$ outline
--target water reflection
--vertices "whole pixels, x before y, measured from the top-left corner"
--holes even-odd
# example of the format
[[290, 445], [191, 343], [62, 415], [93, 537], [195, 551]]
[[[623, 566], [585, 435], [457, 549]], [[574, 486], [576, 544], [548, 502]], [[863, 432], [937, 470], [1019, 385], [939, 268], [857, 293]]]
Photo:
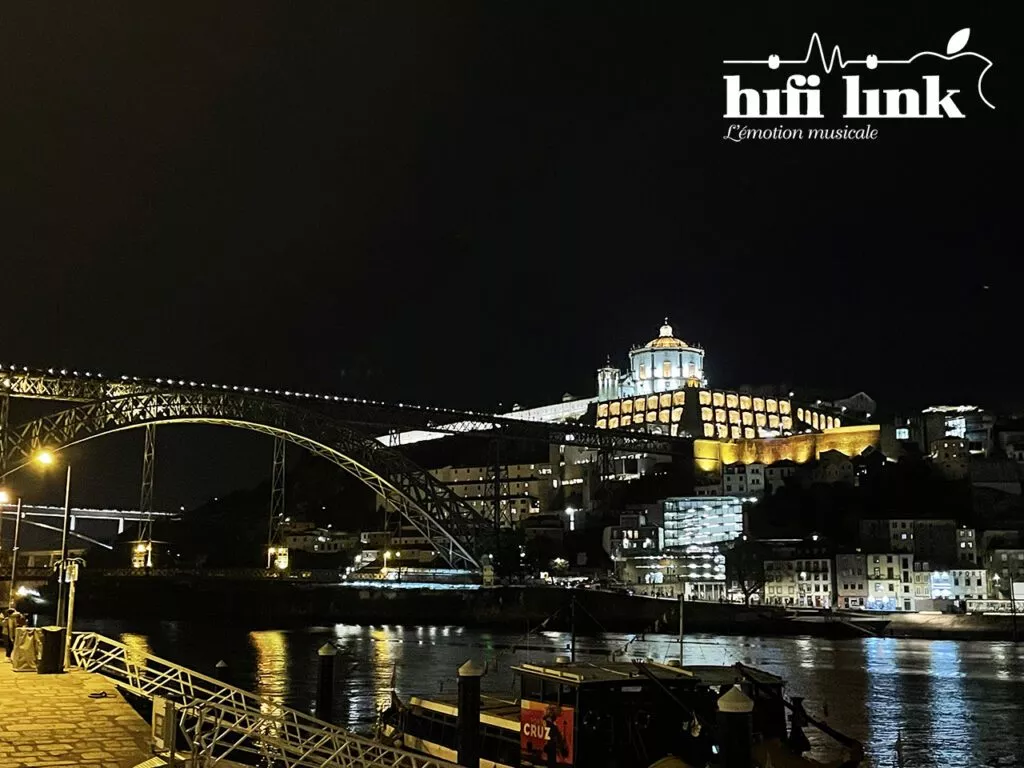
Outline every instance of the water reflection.
[[[1010, 643], [923, 641], [877, 638], [841, 640], [688, 636], [684, 644], [684, 663], [720, 665], [742, 661], [786, 678], [788, 694], [806, 696], [808, 710], [842, 731], [865, 742], [868, 767], [893, 766], [895, 741], [901, 734], [908, 766], [920, 767], [1024, 765], [1024, 732], [1020, 716], [1024, 693], [1024, 651]], [[98, 621], [89, 627], [108, 636], [119, 637], [139, 655], [152, 647], [157, 655], [201, 671], [211, 671], [218, 659], [225, 658], [240, 684], [272, 700], [308, 712], [315, 696], [318, 675], [317, 650], [325, 642], [337, 643], [335, 721], [360, 730], [372, 724], [380, 707], [387, 704], [393, 679], [399, 695], [455, 693], [456, 669], [468, 659], [489, 662], [484, 688], [507, 696], [513, 684], [512, 665], [528, 661], [545, 663], [565, 654], [570, 635], [557, 632], [533, 634], [489, 632], [430, 625], [377, 627], [342, 625], [278, 632], [253, 632], [179, 624], [132, 625]], [[646, 635], [610, 634], [579, 638], [577, 658], [603, 661], [611, 650], [628, 646], [627, 657], [676, 658], [679, 650], [673, 634]]]
[[255, 662], [255, 693], [276, 704], [283, 704], [288, 694], [290, 683], [288, 671], [288, 645], [286, 632], [276, 631], [254, 631], [249, 633], [249, 638], [256, 655]]
[[145, 665], [145, 657], [153, 654], [146, 636], [141, 634], [126, 632], [120, 635], [120, 642], [126, 646], [126, 655], [128, 663], [143, 666]]
[[935, 765], [967, 765], [973, 756], [970, 746], [976, 739], [973, 709], [965, 700], [959, 644], [951, 641], [936, 641], [928, 644], [929, 662], [925, 699], [928, 710], [927, 723], [929, 727], [927, 733], [928, 743], [933, 746], [930, 757]]
[[892, 750], [903, 726], [907, 723], [901, 686], [902, 680], [901, 671], [897, 666], [895, 653], [899, 642], [891, 638], [867, 638], [864, 642], [867, 676], [867, 695], [863, 710], [869, 734], [868, 743], [875, 746], [868, 751], [877, 759], [883, 756], [887, 757], [893, 754]]

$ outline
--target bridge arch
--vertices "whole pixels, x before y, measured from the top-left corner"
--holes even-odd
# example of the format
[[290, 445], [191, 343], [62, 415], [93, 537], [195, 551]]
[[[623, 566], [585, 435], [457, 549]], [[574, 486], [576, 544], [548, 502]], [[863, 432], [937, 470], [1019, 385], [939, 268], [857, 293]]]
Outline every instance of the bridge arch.
[[347, 426], [343, 421], [299, 405], [250, 394], [196, 390], [140, 393], [92, 401], [9, 428], [1, 450], [8, 469], [24, 465], [40, 449], [57, 450], [105, 435], [152, 424], [208, 424], [242, 428], [284, 439], [338, 465], [378, 493], [438, 550], [451, 567], [479, 570], [478, 555], [488, 523], [449, 488], [397, 452]]

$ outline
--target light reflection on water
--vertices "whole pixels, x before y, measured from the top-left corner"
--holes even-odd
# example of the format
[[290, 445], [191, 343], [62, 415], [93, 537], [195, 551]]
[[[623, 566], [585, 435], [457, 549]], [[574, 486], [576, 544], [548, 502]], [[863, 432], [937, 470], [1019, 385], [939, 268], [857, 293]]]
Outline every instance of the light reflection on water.
[[[1009, 643], [932, 641], [868, 638], [838, 641], [804, 638], [761, 638], [694, 636], [685, 640], [685, 664], [730, 664], [740, 661], [780, 675], [788, 680], [787, 693], [805, 697], [808, 712], [865, 743], [870, 767], [886, 768], [894, 765], [896, 739], [901, 736], [907, 766], [927, 768], [1024, 765], [1024, 647]], [[530, 637], [443, 626], [337, 626], [263, 632], [171, 622], [130, 626], [124, 622], [92, 622], [87, 627], [209, 675], [218, 659], [226, 659], [238, 684], [299, 710], [310, 711], [316, 696], [317, 650], [326, 641], [338, 645], [334, 721], [356, 729], [371, 726], [379, 708], [388, 704], [392, 680], [400, 695], [455, 692], [456, 669], [469, 658], [487, 662], [485, 688], [508, 696], [513, 688], [512, 664], [564, 656], [570, 639], [568, 633], [546, 632]], [[672, 635], [650, 635], [628, 644], [630, 657], [678, 658], [678, 643]], [[613, 634], [578, 638], [578, 659], [599, 660], [631, 640], [628, 635]]]

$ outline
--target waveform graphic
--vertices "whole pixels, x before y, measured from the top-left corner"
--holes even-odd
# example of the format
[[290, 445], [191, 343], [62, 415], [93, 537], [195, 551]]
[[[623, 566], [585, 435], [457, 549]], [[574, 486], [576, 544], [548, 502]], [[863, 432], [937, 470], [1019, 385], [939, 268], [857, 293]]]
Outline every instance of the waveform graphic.
[[766, 65], [773, 69], [778, 69], [781, 65], [798, 66], [806, 65], [812, 61], [816, 51], [824, 72], [830, 74], [837, 65], [841, 71], [850, 65], [862, 65], [872, 70], [881, 65], [902, 65], [911, 63], [923, 56], [933, 56], [946, 61], [966, 56], [979, 59], [987, 64], [978, 77], [977, 85], [979, 97], [990, 108], [995, 109], [994, 105], [986, 99], [982, 91], [982, 81], [985, 75], [993, 65], [992, 61], [980, 54], [963, 50], [970, 36], [970, 28], [964, 28], [952, 35], [947, 44], [946, 54], [929, 51], [923, 51], [907, 59], [879, 59], [877, 55], [870, 54], [861, 59], [844, 59], [839, 45], [835, 45], [827, 57], [818, 32], [812, 33], [805, 58], [784, 60], [774, 53], [766, 59], [750, 60], [723, 60], [724, 65]]

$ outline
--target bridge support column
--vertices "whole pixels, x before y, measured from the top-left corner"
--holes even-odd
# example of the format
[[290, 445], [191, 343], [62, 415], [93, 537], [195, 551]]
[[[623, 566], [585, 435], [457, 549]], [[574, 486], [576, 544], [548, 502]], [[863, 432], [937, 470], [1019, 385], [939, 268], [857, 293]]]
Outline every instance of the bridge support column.
[[286, 443], [283, 437], [275, 437], [274, 442], [271, 484], [270, 514], [268, 526], [267, 560], [267, 567], [271, 568], [274, 564], [273, 549], [283, 546], [282, 527], [285, 521], [285, 473]]
[[132, 567], [140, 567], [151, 568], [153, 564], [152, 553], [152, 537], [153, 487], [154, 483], [156, 424], [147, 424], [145, 428], [145, 432], [140, 505], [140, 511], [142, 518], [139, 523], [138, 541], [132, 552]]

